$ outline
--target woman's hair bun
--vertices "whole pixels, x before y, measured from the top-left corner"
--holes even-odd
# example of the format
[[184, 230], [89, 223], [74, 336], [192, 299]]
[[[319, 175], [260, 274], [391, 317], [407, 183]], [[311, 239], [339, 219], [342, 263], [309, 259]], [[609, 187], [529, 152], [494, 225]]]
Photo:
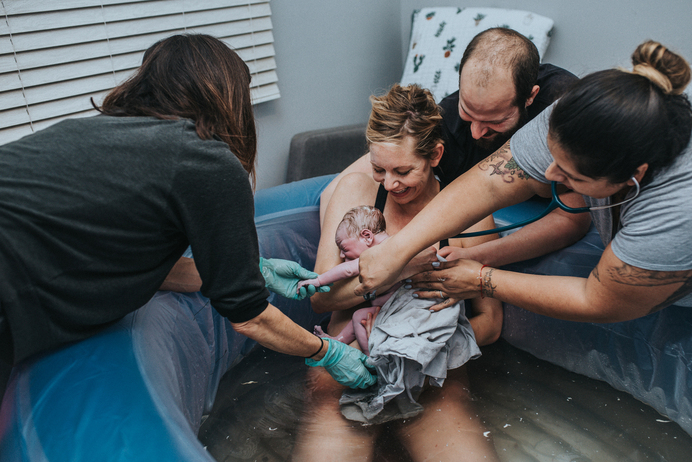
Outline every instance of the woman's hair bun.
[[656, 85], [666, 94], [681, 95], [691, 80], [691, 72], [689, 63], [681, 56], [671, 51], [666, 47], [658, 42], [649, 40], [639, 45], [632, 55], [633, 73], [646, 77]]

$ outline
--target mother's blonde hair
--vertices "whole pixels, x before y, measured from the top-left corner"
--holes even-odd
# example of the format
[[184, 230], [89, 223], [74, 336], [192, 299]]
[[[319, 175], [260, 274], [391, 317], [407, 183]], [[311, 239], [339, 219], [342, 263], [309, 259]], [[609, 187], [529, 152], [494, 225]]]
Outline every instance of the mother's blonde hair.
[[372, 109], [366, 131], [366, 138], [369, 145], [373, 143], [400, 143], [407, 135], [416, 139], [415, 152], [425, 158], [430, 158], [436, 145], [443, 142], [440, 124], [442, 117], [440, 110], [429, 90], [423, 89], [417, 85], [403, 86], [396, 84], [384, 96], [371, 96]]

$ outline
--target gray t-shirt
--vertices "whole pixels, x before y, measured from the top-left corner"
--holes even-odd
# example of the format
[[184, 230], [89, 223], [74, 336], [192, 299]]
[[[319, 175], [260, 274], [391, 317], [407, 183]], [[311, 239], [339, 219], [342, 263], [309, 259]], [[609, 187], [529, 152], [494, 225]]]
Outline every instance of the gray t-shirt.
[[[642, 188], [639, 197], [621, 207], [620, 227], [611, 242], [612, 218], [612, 209], [591, 212], [592, 219], [605, 246], [610, 243], [615, 256], [629, 265], [653, 271], [675, 271], [692, 269], [692, 202], [687, 195], [692, 191], [692, 145], [688, 145], [683, 154], [668, 168], [657, 173], [651, 182]], [[547, 109], [516, 133], [511, 139], [510, 145], [512, 154], [518, 165], [533, 178], [544, 183], [549, 183], [544, 174], [553, 159], [547, 145], [549, 118], [554, 105]], [[587, 206], [610, 204], [610, 199], [595, 199], [584, 195]]]

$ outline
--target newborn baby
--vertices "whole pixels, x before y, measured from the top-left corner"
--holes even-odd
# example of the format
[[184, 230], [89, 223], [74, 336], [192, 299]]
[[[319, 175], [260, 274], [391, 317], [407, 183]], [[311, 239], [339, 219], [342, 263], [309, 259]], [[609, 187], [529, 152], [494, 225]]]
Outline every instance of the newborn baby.
[[[465, 315], [464, 302], [460, 300], [444, 310], [432, 312], [428, 309], [436, 301], [415, 298], [412, 293], [417, 289], [405, 289], [400, 282], [372, 301], [371, 306], [357, 310], [348, 324], [334, 339], [347, 343], [357, 340], [363, 352], [369, 356], [368, 363], [376, 367], [378, 378], [377, 385], [361, 391], [345, 390], [340, 400], [342, 413], [347, 419], [372, 424], [413, 417], [424, 409], [417, 401], [427, 377], [432, 386], [441, 387], [449, 369], [453, 369], [480, 355], [471, 326]], [[314, 279], [303, 281], [299, 284], [312, 284], [317, 287], [359, 274], [358, 258], [363, 251], [388, 239], [385, 220], [380, 210], [370, 206], [358, 206], [347, 212], [337, 228], [336, 243], [345, 261]], [[364, 324], [369, 313], [376, 317], [370, 338]], [[315, 334], [328, 337], [319, 326], [315, 326]]]
[[[359, 275], [358, 258], [364, 250], [380, 243], [389, 237], [386, 231], [386, 223], [383, 215], [377, 208], [370, 206], [358, 206], [348, 211], [338, 226], [335, 235], [336, 244], [341, 251], [340, 255], [345, 261], [314, 279], [300, 281], [299, 288], [310, 283], [316, 287], [330, 284], [339, 280]], [[364, 324], [367, 319], [368, 314], [376, 315], [377, 311], [391, 296], [401, 284], [397, 284], [381, 295], [371, 301], [371, 306], [359, 309], [354, 314], [351, 321], [337, 336], [332, 337], [325, 333], [320, 326], [315, 326], [315, 333], [322, 337], [328, 337], [349, 344], [355, 339], [364, 353], [369, 356], [368, 335]]]

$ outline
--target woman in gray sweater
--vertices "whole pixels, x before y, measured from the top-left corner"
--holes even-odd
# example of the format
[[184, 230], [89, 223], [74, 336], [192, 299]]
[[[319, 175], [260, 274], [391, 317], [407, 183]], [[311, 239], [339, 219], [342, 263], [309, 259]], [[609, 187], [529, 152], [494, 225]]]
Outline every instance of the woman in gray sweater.
[[260, 261], [253, 211], [253, 184], [255, 176], [256, 136], [249, 88], [250, 74], [247, 65], [220, 40], [204, 35], [177, 35], [157, 42], [145, 53], [142, 65], [131, 78], [109, 92], [95, 117], [67, 120], [0, 148], [0, 353], [5, 361], [16, 363], [31, 355], [91, 336], [146, 303], [161, 286], [188, 246], [192, 248], [203, 292], [216, 310], [230, 320], [235, 330], [272, 349], [289, 354], [313, 358], [310, 364], [323, 365], [340, 381], [355, 388], [369, 385], [375, 381], [363, 364], [365, 355], [340, 343], [320, 339], [300, 327], [267, 302], [264, 271], [279, 289], [297, 282], [297, 277], [286, 279], [271, 268], [292, 266], [286, 262]]

